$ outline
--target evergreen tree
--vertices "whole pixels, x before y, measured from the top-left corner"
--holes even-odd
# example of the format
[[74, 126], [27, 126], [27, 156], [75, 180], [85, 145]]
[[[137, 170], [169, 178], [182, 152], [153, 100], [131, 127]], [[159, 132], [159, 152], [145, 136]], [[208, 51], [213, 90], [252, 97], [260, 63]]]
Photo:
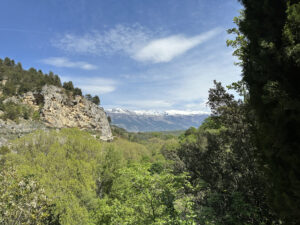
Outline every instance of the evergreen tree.
[[74, 88], [73, 96], [74, 94], [74, 96], [78, 95], [82, 96], [82, 92], [80, 88]]
[[68, 81], [70, 82], [64, 82], [63, 84], [63, 88], [64, 88], [69, 91], [73, 91], [74, 90], [74, 86], [72, 82], [73, 81]]
[[251, 108], [255, 110], [258, 130], [257, 135], [257, 144], [263, 159], [262, 165], [268, 173], [269, 198], [273, 206], [284, 220], [286, 224], [300, 224], [300, 189], [299, 187], [300, 179], [300, 94], [299, 90], [300, 82], [299, 76], [300, 70], [300, 4], [299, 0], [280, 0], [276, 1], [266, 0], [240, 0], [245, 8], [243, 13], [243, 17], [238, 24], [239, 28], [238, 31], [243, 37], [244, 42], [239, 42], [237, 35], [238, 46], [243, 72], [243, 78], [249, 90], [250, 101], [249, 101]]
[[92, 96], [92, 102], [96, 104], [96, 105], [100, 105], [100, 99], [96, 94], [93, 98]]
[[90, 94], [86, 94], [85, 97], [87, 100], [92, 101], [92, 96]]

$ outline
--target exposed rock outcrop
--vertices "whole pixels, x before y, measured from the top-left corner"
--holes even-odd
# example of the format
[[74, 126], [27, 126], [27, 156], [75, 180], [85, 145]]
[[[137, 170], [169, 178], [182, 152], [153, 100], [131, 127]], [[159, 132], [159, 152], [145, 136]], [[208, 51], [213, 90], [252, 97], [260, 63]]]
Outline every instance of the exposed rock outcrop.
[[[64, 89], [54, 86], [44, 86], [40, 94], [44, 97], [44, 103], [41, 109], [41, 119], [45, 122], [47, 126], [60, 128], [67, 127], [77, 127], [81, 129], [91, 129], [100, 132], [100, 139], [105, 140], [112, 140], [112, 135], [110, 126], [105, 113], [102, 107], [99, 107], [95, 104], [89, 101], [81, 96], [70, 97], [66, 94]], [[31, 101], [33, 105], [35, 101]]]
[[39, 93], [28, 92], [18, 97], [14, 96], [7, 99], [3, 102], [12, 102], [16, 104], [22, 104], [29, 105], [34, 111], [38, 111], [40, 114], [40, 118], [41, 122], [26, 120], [22, 120], [18, 123], [11, 121], [6, 121], [0, 120], [0, 146], [6, 143], [10, 136], [15, 137], [21, 136], [24, 134], [29, 133], [37, 129], [44, 129], [47, 127], [57, 128], [74, 127], [78, 127], [79, 129], [90, 130], [99, 134], [100, 139], [103, 140], [108, 141], [113, 139], [109, 123], [105, 112], [102, 107], [100, 107], [81, 96], [76, 96], [74, 97], [66, 92], [65, 89], [50, 85], [51, 86], [44, 86]]

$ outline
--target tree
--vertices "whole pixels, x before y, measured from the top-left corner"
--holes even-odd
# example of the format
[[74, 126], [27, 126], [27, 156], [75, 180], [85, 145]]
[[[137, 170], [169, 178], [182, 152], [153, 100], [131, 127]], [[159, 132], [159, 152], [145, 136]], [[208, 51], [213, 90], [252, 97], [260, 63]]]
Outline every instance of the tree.
[[82, 92], [80, 88], [74, 88], [74, 90], [73, 95], [76, 96], [77, 95], [82, 96]]
[[192, 203], [189, 197], [184, 194], [183, 189], [188, 186], [185, 176], [176, 176], [164, 171], [159, 174], [150, 172], [150, 165], [143, 165], [135, 164], [130, 166], [127, 168], [123, 168], [118, 170], [112, 184], [110, 195], [101, 199], [97, 216], [98, 218], [98, 224], [184, 224], [194, 224], [194, 215], [191, 209], [192, 207]]
[[243, 18], [238, 22], [238, 32], [244, 37], [245, 43], [238, 42], [237, 48], [240, 53], [240, 57], [243, 74], [243, 80], [246, 84], [249, 91], [249, 104], [256, 114], [257, 128], [257, 145], [261, 153], [262, 165], [268, 174], [268, 178], [269, 198], [273, 207], [281, 216], [286, 224], [300, 224], [300, 189], [299, 189], [300, 177], [300, 92], [299, 92], [300, 80], [298, 75], [300, 71], [300, 42], [299, 30], [300, 22], [300, 4], [299, 0], [291, 0], [287, 1], [283, 0], [274, 1], [266, 0], [240, 0], [244, 6]]
[[112, 120], [110, 116], [107, 116], [107, 121], [108, 119], [109, 124], [111, 124]]
[[12, 96], [18, 94], [20, 95], [24, 93], [29, 91], [36, 92], [40, 92], [43, 86], [47, 84], [48, 85], [53, 85], [61, 87], [61, 82], [59, 77], [50, 71], [49, 75], [45, 74], [40, 70], [37, 70], [31, 67], [28, 71], [23, 69], [21, 63], [15, 64], [14, 60], [12, 60], [6, 57], [7, 59], [1, 60], [0, 67], [0, 80], [6, 80], [6, 84], [2, 85], [3, 92], [5, 96]]
[[[278, 220], [270, 208], [267, 203], [264, 185], [265, 183], [264, 174], [260, 169], [257, 158], [257, 149], [253, 140], [254, 125], [253, 122], [253, 115], [247, 104], [241, 100], [235, 100], [233, 95], [229, 94], [219, 82], [214, 81], [215, 87], [209, 90], [208, 104], [211, 108], [212, 116], [203, 123], [199, 129], [193, 128], [188, 129], [180, 138], [179, 146], [177, 153], [180, 159], [184, 164], [186, 169], [190, 176], [190, 181], [195, 189], [194, 198], [198, 221], [199, 224], [223, 224], [227, 225], [250, 224], [279, 224]], [[238, 90], [242, 90], [238, 84], [235, 84]]]
[[92, 96], [90, 94], [86, 94], [85, 97], [87, 100], [92, 101]]
[[7, 57], [5, 57], [4, 61], [4, 65], [8, 66], [12, 66], [12, 64], [11, 60]]
[[73, 91], [74, 90], [74, 86], [72, 82], [73, 81], [68, 81], [70, 82], [64, 82], [63, 84], [63, 88], [64, 88], [69, 91]]
[[93, 98], [92, 96], [92, 102], [96, 104], [96, 105], [100, 105], [100, 99], [96, 94]]
[[8, 225], [19, 224], [34, 224], [41, 225], [45, 224], [49, 225], [51, 224], [55, 224], [55, 220], [51, 212], [51, 200], [46, 196], [44, 191], [36, 181], [31, 176], [19, 177], [16, 172], [13, 168], [4, 168], [0, 173], [0, 187], [1, 185], [0, 194], [0, 223]]

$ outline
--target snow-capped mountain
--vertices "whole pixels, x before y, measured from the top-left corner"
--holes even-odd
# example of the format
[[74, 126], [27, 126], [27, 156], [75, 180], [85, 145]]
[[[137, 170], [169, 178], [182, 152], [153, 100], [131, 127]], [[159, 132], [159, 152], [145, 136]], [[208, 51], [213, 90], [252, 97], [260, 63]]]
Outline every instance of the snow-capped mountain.
[[136, 110], [132, 111], [125, 109], [117, 108], [112, 109], [107, 109], [106, 112], [111, 118], [112, 124], [123, 128], [129, 131], [134, 132], [157, 131], [179, 130], [183, 130], [187, 129], [192, 126], [199, 127], [202, 123], [204, 119], [208, 117], [209, 113], [205, 112], [197, 111], [190, 111], [170, 110], [162, 112], [149, 110], [150, 111], [140, 110]]

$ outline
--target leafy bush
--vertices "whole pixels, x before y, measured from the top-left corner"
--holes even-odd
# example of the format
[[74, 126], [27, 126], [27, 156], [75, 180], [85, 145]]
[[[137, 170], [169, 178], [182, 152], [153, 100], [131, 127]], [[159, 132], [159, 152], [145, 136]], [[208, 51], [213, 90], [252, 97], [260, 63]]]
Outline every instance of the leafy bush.
[[8, 102], [8, 103], [2, 105], [1, 107], [4, 112], [3, 116], [1, 117], [5, 120], [9, 119], [17, 122], [19, 118], [29, 119], [31, 118], [33, 113], [33, 109], [29, 106], [20, 104], [17, 104], [12, 102]]
[[56, 221], [54, 221], [50, 211], [51, 207], [51, 200], [46, 196], [44, 191], [38, 183], [34, 179], [32, 176], [19, 177], [14, 169], [10, 168], [0, 171], [0, 223], [9, 225], [10, 224], [24, 224], [49, 225]]

